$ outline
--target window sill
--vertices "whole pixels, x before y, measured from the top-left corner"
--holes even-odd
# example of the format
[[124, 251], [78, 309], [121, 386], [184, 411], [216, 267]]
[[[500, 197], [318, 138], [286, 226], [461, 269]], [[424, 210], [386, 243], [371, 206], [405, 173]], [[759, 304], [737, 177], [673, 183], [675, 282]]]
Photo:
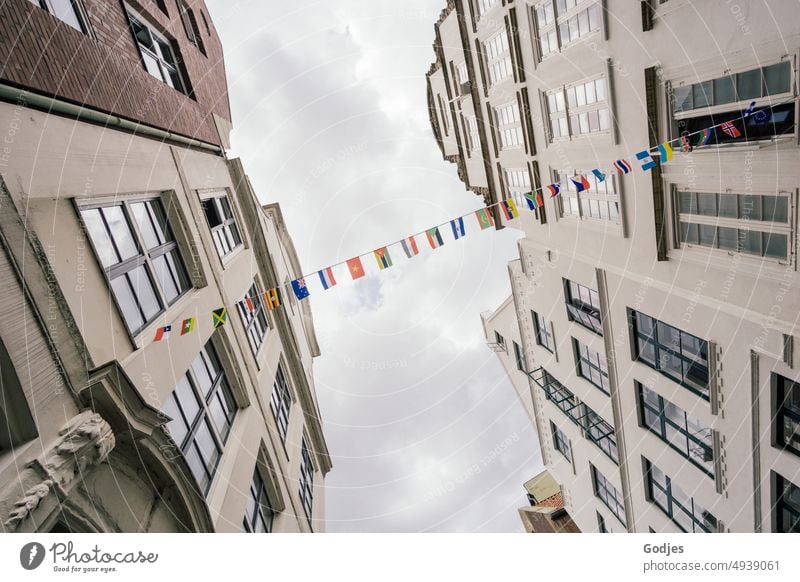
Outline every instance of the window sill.
[[241, 242], [236, 248], [229, 253], [221, 257], [218, 255], [223, 270], [228, 268], [229, 264], [244, 250], [244, 246]]

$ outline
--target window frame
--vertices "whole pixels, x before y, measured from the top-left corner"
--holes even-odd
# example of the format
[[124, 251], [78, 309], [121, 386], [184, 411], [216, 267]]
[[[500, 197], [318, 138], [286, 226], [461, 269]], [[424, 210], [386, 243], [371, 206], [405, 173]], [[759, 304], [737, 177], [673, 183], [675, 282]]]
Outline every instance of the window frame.
[[[786, 388], [786, 383], [800, 391], [800, 382], [793, 380], [773, 371], [771, 375], [771, 382], [773, 397], [772, 411], [773, 435], [772, 443], [774, 447], [800, 457], [800, 405], [796, 411], [786, 406], [790, 396]], [[797, 437], [797, 447], [793, 446], [790, 442], [786, 442], [786, 434], [787, 424], [794, 424], [794, 433]]]
[[[504, 151], [521, 149], [525, 147], [524, 133], [518, 101], [514, 100], [507, 103], [492, 108], [500, 151]], [[501, 120], [507, 111], [506, 117], [511, 120], [507, 122]]]
[[60, 17], [56, 12], [51, 0], [28, 0], [34, 5], [46, 11], [60, 22], [84, 34], [93, 38], [92, 29], [90, 25], [89, 17], [82, 0], [67, 0], [70, 4], [73, 10], [76, 19], [80, 28], [76, 28], [70, 23]]
[[[800, 533], [800, 501], [796, 504], [785, 502], [786, 490], [797, 490], [798, 494], [798, 499], [800, 499], [800, 487], [779, 473], [772, 471], [772, 502], [773, 514], [772, 518], [773, 526], [773, 532], [778, 533]], [[793, 521], [791, 524], [785, 524], [786, 512]]]
[[[513, 63], [509, 37], [507, 29], [503, 26], [500, 30], [482, 43], [483, 52], [489, 85], [489, 89], [493, 88], [514, 76]], [[499, 73], [503, 75], [498, 78]]]
[[[556, 0], [546, 0], [531, 6], [532, 15], [534, 24], [533, 29], [535, 43], [538, 50], [539, 63], [603, 31], [603, 2], [599, 0], [592, 1], [586, 0], [579, 0], [572, 6], [568, 8], [558, 8], [563, 2]], [[576, 20], [576, 27], [579, 35], [574, 39], [570, 38], [565, 41], [562, 27], [566, 24], [569, 30], [572, 20]], [[580, 16], [585, 13], [588, 26], [588, 31], [580, 33]], [[591, 27], [593, 19], [590, 11], [595, 8], [599, 14], [594, 17], [599, 18], [596, 29]], [[542, 41], [546, 34], [548, 40], [547, 44], [548, 50], [544, 51]], [[542, 23], [542, 13], [548, 22]], [[550, 43], [555, 37], [555, 49]], [[547, 16], [549, 7], [549, 18]]]
[[[257, 359], [260, 352], [266, 342], [266, 338], [271, 328], [266, 308], [263, 303], [263, 299], [262, 295], [258, 290], [257, 280], [254, 279], [251, 285], [241, 298], [236, 304], [251, 350], [253, 356]], [[252, 314], [248, 310], [246, 303], [248, 296], [253, 303], [255, 308]], [[260, 322], [264, 327], [263, 331], [256, 328], [256, 322]]]
[[569, 439], [563, 431], [551, 420], [549, 420], [553, 442], [553, 448], [557, 451], [568, 461], [572, 464], [572, 453]]
[[[551, 353], [555, 353], [555, 343], [554, 334], [548, 330], [548, 321], [545, 319], [535, 311], [531, 310], [534, 327], [534, 332], [537, 344]], [[545, 341], [541, 340], [544, 335]]]
[[[712, 374], [709, 357], [709, 341], [689, 333], [646, 314], [627, 307], [629, 324], [631, 333], [632, 351], [634, 361], [640, 362], [707, 401], [710, 401]], [[699, 347], [698, 354], [705, 350], [705, 366], [700, 360], [696, 361], [683, 354], [684, 335], [696, 341]], [[679, 335], [679, 344], [677, 351], [668, 344], [662, 344], [658, 337], [659, 326], [675, 330]], [[673, 358], [677, 358], [681, 363], [681, 374], [679, 379], [667, 370], [662, 363], [665, 359], [662, 355], [662, 351], [666, 352]], [[687, 380], [688, 375], [687, 370], [691, 370], [693, 362], [700, 371], [705, 370], [705, 386], [699, 388]], [[637, 316], [651, 320], [652, 334], [639, 331]], [[651, 347], [653, 354], [652, 363], [642, 355], [642, 349], [640, 342]], [[652, 337], [652, 341], [647, 340]]]
[[277, 367], [270, 400], [270, 408], [273, 414], [281, 441], [285, 446], [288, 433], [288, 429], [291, 416], [291, 407], [293, 400], [291, 391], [288, 380], [283, 369], [283, 364], [279, 362]]
[[[610, 385], [607, 360], [605, 356], [573, 337], [572, 339], [574, 358], [575, 358], [576, 374], [580, 377], [586, 380], [603, 393], [610, 396]], [[598, 384], [592, 376], [592, 370], [596, 370], [600, 375], [600, 383]], [[588, 375], [584, 371], [584, 363], [589, 369]]]
[[[583, 221], [590, 221], [601, 224], [608, 223], [615, 225], [622, 225], [620, 193], [619, 189], [620, 183], [616, 175], [611, 173], [606, 174], [604, 181], [600, 182], [592, 172], [573, 170], [572, 174], [558, 170], [553, 170], [554, 182], [561, 184], [561, 193], [556, 199], [559, 218], [572, 218]], [[577, 176], [585, 176], [590, 184], [590, 188], [579, 193], [571, 179]], [[605, 205], [607, 211], [604, 217], [601, 209]], [[597, 217], [593, 214], [595, 205], [597, 209]]]
[[[645, 478], [644, 482], [646, 499], [657, 507], [675, 524], [685, 533], [697, 533], [699, 527], [702, 533], [715, 533], [720, 525], [718, 519], [706, 509], [695, 502], [694, 498], [684, 493], [682, 489], [673, 483], [673, 479], [647, 459], [643, 457]], [[676, 507], [691, 523], [691, 532], [676, 517]], [[653, 475], [654, 469], [664, 476], [664, 484], [660, 483]], [[678, 498], [686, 499], [691, 506], [687, 508]], [[703, 514], [711, 518], [714, 523], [707, 523], [708, 518], [702, 518]], [[661, 496], [666, 499], [666, 507], [662, 506]], [[655, 488], [659, 491], [661, 495], [655, 493]], [[700, 517], [696, 514], [700, 512]]]
[[[252, 500], [253, 504], [253, 511], [251, 516], [246, 515], [249, 503], [245, 503], [245, 514], [243, 518], [243, 533], [272, 533], [275, 518], [277, 513], [272, 507], [267, 486], [267, 482], [263, 477], [257, 463], [251, 481], [248, 493], [248, 501]], [[262, 523], [264, 523], [264, 532], [256, 531], [256, 520], [257, 516], [261, 518]]]
[[[145, 71], [153, 77], [160, 80], [165, 84], [179, 92], [189, 96], [190, 92], [189, 84], [185, 78], [174, 40], [163, 34], [145, 17], [125, 2], [124, 6], [130, 31], [140, 55], [140, 61]], [[166, 58], [158, 52], [142, 45], [136, 34], [135, 22], [148, 31], [152, 41], [158, 41], [169, 49], [169, 54], [173, 62], [167, 62]], [[166, 80], [164, 67], [174, 69], [179, 86], [175, 86]], [[146, 55], [156, 61], [161, 75], [156, 77], [147, 67]]]
[[524, 349], [519, 343], [512, 339], [512, 343], [514, 348], [514, 354], [517, 370], [527, 374], [527, 365], [525, 357]]
[[[148, 328], [164, 313], [183, 298], [194, 286], [177, 241], [175, 229], [171, 226], [162, 194], [150, 194], [121, 199], [109, 199], [85, 201], [74, 200], [80, 225], [94, 253], [98, 267], [103, 273], [110, 295], [131, 338], [135, 338]], [[118, 247], [118, 243], [106, 217], [105, 209], [119, 207], [138, 254], [121, 260], [109, 266], [103, 264], [102, 254], [83, 213], [98, 209], [105, 233], [112, 245], [113, 252], [121, 259], [122, 255]], [[146, 317], [138, 296], [129, 280], [129, 290], [136, 301], [136, 305], [143, 323], [134, 329], [127, 319], [120, 300], [116, 296], [112, 282], [127, 275], [142, 266], [149, 281], [159, 308], [150, 318]], [[148, 204], [156, 201], [161, 209], [164, 222], [163, 235], [172, 239], [148, 249], [140, 226], [132, 209], [135, 204]], [[156, 260], [172, 252], [173, 259], [177, 271], [181, 271], [185, 279], [183, 288], [176, 296], [168, 300], [154, 264]], [[181, 273], [175, 272], [177, 279], [172, 281], [177, 287]], [[148, 218], [152, 218], [148, 210]]]
[[[638, 402], [639, 425], [655, 435], [684, 458], [688, 460], [713, 480], [715, 476], [715, 462], [713, 442], [713, 432], [711, 428], [704, 428], [709, 433], [706, 441], [692, 433], [689, 429], [689, 416], [687, 412], [640, 382], [635, 380], [636, 394]], [[666, 414], [667, 405], [671, 406], [684, 415], [684, 426], [682, 426]], [[708, 453], [709, 457], [705, 462], [711, 466], [704, 465], [691, 451], [693, 445]], [[672, 428], [673, 432], [679, 434], [679, 438], [687, 440], [685, 450], [674, 443], [675, 438], [670, 438], [667, 428], [668, 424]], [[658, 400], [657, 408], [650, 404], [645, 391], [652, 393]], [[647, 411], [657, 418], [658, 427], [648, 421]], [[696, 419], [693, 424], [703, 426]]]
[[204, 56], [208, 56], [201, 36], [200, 30], [192, 9], [185, 0], [177, 0], [178, 11], [186, 33], [187, 38], [191, 44], [195, 46]]
[[626, 513], [624, 501], [624, 497], [608, 479], [596, 468], [594, 464], [590, 463], [590, 468], [594, 495], [603, 503], [620, 522], [623, 526], [627, 527], [626, 522]]
[[[603, 337], [602, 322], [603, 320], [600, 308], [599, 296], [598, 292], [591, 288], [576, 282], [569, 279], [563, 278], [564, 294], [568, 320], [576, 323], [596, 334]], [[589, 304], [581, 299], [581, 289], [586, 290], [589, 300]], [[577, 299], [575, 296], [574, 290], [577, 290]]]
[[[202, 212], [211, 237], [213, 245], [217, 255], [224, 267], [246, 245], [239, 223], [237, 211], [232, 201], [230, 194], [227, 189], [202, 191], [198, 193]], [[222, 221], [212, 228], [205, 205], [212, 202], [216, 212]], [[239, 241], [226, 252], [222, 254], [218, 237], [230, 245], [231, 239], [238, 237]], [[222, 199], [226, 200], [231, 216], [226, 218], [224, 205]]]
[[[546, 114], [547, 120], [546, 129], [550, 143], [612, 134], [612, 104], [609, 94], [609, 84], [605, 72], [587, 78], [542, 92], [543, 108]], [[591, 114], [596, 113], [597, 129], [592, 131]], [[589, 102], [586, 90], [591, 84], [594, 100]], [[585, 115], [587, 131], [581, 131], [581, 122]], [[572, 91], [575, 96], [575, 104], [570, 104]], [[554, 130], [554, 120], [558, 121], [558, 132]], [[584, 102], [580, 103], [579, 97], [582, 93]], [[599, 93], [603, 93], [603, 99], [599, 98]], [[604, 116], [601, 111], [606, 111]], [[562, 133], [565, 127], [566, 133]], [[602, 80], [602, 84], [597, 83]], [[575, 123], [577, 118], [577, 128]]]
[[[172, 419], [166, 426], [171, 436], [186, 460], [204, 497], [208, 495], [214, 482], [217, 470], [224, 454], [227, 442], [233, 431], [233, 426], [239, 410], [224, 367], [217, 351], [213, 344], [213, 339], [209, 339], [180, 378], [161, 409]], [[213, 462], [208, 466], [200, 453], [201, 445], [196, 441], [198, 433], [203, 425], [211, 437], [217, 454]], [[211, 403], [218, 398], [224, 399], [229, 406], [229, 413], [225, 415], [227, 423], [227, 431], [223, 432], [218, 426], [211, 410]], [[210, 377], [209, 360], [215, 360], [219, 368], [204, 395], [195, 368], [198, 359]], [[185, 408], [186, 402], [182, 402], [177, 394], [179, 385], [185, 379], [198, 409], [193, 418], [189, 419], [189, 415]], [[201, 461], [207, 482], [204, 486], [195, 474], [187, 454], [193, 446]], [[174, 429], [170, 429], [171, 424], [183, 421], [185, 433], [179, 443]]]
[[307, 438], [304, 434], [302, 438], [301, 449], [300, 476], [299, 480], [299, 493], [302, 507], [307, 518], [311, 523], [313, 511], [313, 500], [314, 492], [313, 492], [315, 468], [312, 454], [308, 444]]

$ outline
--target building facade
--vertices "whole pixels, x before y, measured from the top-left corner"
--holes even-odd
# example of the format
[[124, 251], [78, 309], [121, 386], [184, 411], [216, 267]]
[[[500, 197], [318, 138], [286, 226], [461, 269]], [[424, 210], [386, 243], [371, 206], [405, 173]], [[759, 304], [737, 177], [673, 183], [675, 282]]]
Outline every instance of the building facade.
[[[560, 196], [545, 196], [544, 207], [509, 221], [496, 215], [499, 227], [520, 228], [519, 258], [509, 265], [513, 302], [544, 464], [561, 486], [565, 507], [581, 531], [638, 532], [797, 532], [800, 528], [800, 372], [795, 338], [800, 307], [797, 266], [798, 187], [800, 183], [797, 94], [800, 27], [788, 3], [778, 3], [770, 14], [749, 4], [692, 3], [685, 0], [630, 2], [622, 0], [453, 0], [436, 23], [435, 61], [428, 75], [431, 124], [446, 159], [455, 162], [466, 185], [490, 203], [513, 197], [524, 207], [523, 193], [556, 182], [563, 184]], [[680, 153], [648, 172], [641, 171], [634, 153], [742, 115], [753, 100], [757, 108], [770, 107], [766, 118], [738, 121], [738, 137], [716, 130], [703, 148]], [[629, 160], [634, 170], [625, 176], [610, 169], [618, 159]], [[589, 187], [579, 193], [568, 178], [588, 175]], [[603, 167], [607, 179], [599, 181], [590, 170]]]
[[0, 5], [4, 65], [0, 72], [0, 206], [0, 300], [7, 315], [0, 324], [0, 531], [151, 532], [307, 532], [324, 530], [324, 477], [331, 468], [314, 387], [311, 362], [319, 353], [309, 304], [284, 294], [282, 307], [270, 311], [263, 293], [303, 273], [278, 205], [261, 205], [239, 160], [226, 158], [231, 122], [221, 45], [203, 2], [197, 0], [53, 1], [11, 0]]

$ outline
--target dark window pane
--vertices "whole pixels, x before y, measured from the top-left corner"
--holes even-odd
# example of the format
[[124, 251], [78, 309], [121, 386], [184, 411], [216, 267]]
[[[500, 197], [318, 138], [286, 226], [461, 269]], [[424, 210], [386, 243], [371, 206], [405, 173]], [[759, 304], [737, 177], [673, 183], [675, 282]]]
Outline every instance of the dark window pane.
[[714, 96], [714, 104], [718, 105], [730, 103], [736, 101], [736, 91], [733, 77], [723, 77], [714, 80], [713, 84]]
[[700, 243], [701, 245], [716, 248], [716, 227], [708, 225], [703, 224], [699, 225]]
[[697, 203], [695, 194], [691, 192], [679, 192], [679, 209], [681, 213], [697, 214]]
[[780, 223], [784, 224], [788, 222], [788, 198], [784, 196], [762, 196], [763, 208], [763, 220]]
[[153, 266], [161, 288], [168, 302], [172, 301], [180, 294], [181, 290], [178, 285], [177, 274], [172, 271], [168, 258], [169, 254], [165, 254], [155, 258], [153, 261]]
[[681, 240], [689, 244], [699, 244], [699, 232], [697, 224], [691, 223], [681, 222]]
[[179, 380], [175, 388], [174, 394], [186, 419], [190, 425], [194, 423], [200, 412], [201, 408], [194, 390], [186, 375], [183, 375]]
[[698, 214], [706, 216], [717, 216], [717, 195], [709, 193], [697, 193], [698, 203]]
[[712, 84], [711, 80], [706, 82], [698, 83], [693, 85], [693, 99], [695, 108], [704, 107], [711, 104], [712, 96]]
[[737, 85], [739, 100], [742, 100], [761, 97], [762, 89], [761, 69], [757, 69], [737, 74]]
[[723, 249], [736, 251], [738, 243], [738, 230], [735, 228], [719, 227], [718, 232], [718, 236], [719, 248]]
[[742, 194], [744, 195], [739, 195], [740, 213], [740, 217], [749, 219], [750, 220], [762, 220], [762, 196], [756, 195]]
[[762, 256], [763, 252], [762, 245], [761, 233], [757, 231], [751, 231], [740, 229], [739, 232], [739, 239], [742, 252], [759, 256]]
[[765, 256], [775, 258], [784, 259], [787, 257], [788, 249], [788, 240], [786, 235], [773, 233], [764, 233], [765, 249]]
[[674, 93], [674, 108], [676, 112], [686, 111], [693, 109], [692, 94], [692, 86], [676, 87]]
[[213, 228], [222, 224], [222, 218], [215, 198], [210, 199], [204, 200], [201, 203], [210, 228]]
[[144, 242], [145, 248], [150, 249], [159, 246], [164, 243], [164, 239], [159, 236], [161, 233], [157, 231], [152, 221], [147, 205], [143, 202], [131, 204], [131, 209]]
[[738, 218], [738, 196], [734, 195], [720, 194], [718, 202], [719, 202], [719, 216], [727, 218]]
[[791, 67], [789, 61], [775, 64], [764, 68], [763, 71], [767, 95], [774, 95], [791, 91]]
[[188, 427], [182, 416], [175, 400], [175, 396], [173, 393], [167, 400], [164, 406], [162, 407], [164, 412], [172, 419], [168, 425], [169, 432], [178, 446], [182, 445], [185, 438], [188, 433]]

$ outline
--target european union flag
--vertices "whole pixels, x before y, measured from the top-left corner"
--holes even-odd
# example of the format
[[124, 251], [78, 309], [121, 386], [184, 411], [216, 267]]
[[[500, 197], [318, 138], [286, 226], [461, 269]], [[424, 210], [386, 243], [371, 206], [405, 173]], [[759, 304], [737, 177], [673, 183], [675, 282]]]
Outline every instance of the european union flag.
[[292, 281], [292, 287], [295, 294], [298, 300], [302, 300], [308, 297], [310, 293], [309, 292], [306, 286], [304, 278], [300, 278]]

